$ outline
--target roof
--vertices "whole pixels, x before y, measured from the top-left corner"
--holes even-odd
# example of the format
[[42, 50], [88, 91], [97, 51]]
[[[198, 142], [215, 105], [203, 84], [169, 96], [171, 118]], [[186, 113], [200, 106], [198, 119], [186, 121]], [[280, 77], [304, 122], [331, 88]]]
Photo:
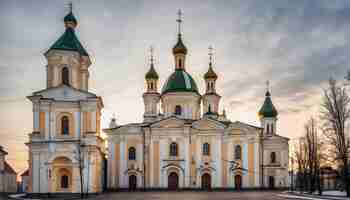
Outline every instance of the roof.
[[187, 54], [187, 49], [182, 40], [181, 35], [182, 34], [178, 34], [178, 40], [174, 47], [173, 48], [173, 54], [179, 54], [177, 53]]
[[87, 56], [89, 55], [82, 45], [75, 34], [75, 32], [73, 28], [71, 27], [67, 27], [64, 33], [50, 48], [46, 53], [53, 49], [58, 50], [77, 51], [80, 55]]
[[8, 154], [8, 152], [4, 150], [2, 146], [0, 146], [0, 152], [1, 152], [6, 155]]
[[194, 80], [189, 73], [182, 69], [176, 69], [175, 72], [172, 73], [163, 86], [162, 90], [162, 94], [169, 92], [194, 92], [199, 94], [197, 85], [196, 84]]
[[211, 78], [216, 80], [218, 77], [216, 73], [214, 71], [212, 67], [211, 63], [210, 63], [208, 71], [204, 74], [204, 78], [206, 79], [210, 79]]
[[20, 176], [23, 176], [21, 177], [25, 176], [29, 176], [29, 169], [25, 170]]
[[278, 113], [272, 102], [271, 97], [271, 95], [269, 91], [267, 91], [265, 95], [265, 100], [263, 104], [263, 105], [259, 111], [259, 116], [266, 117], [275, 117], [279, 114]]
[[5, 167], [4, 165], [5, 169], [4, 168], [5, 172], [9, 173], [10, 174], [15, 174], [16, 175], [17, 174], [14, 169], [10, 166], [10, 164], [5, 161], [4, 163]]
[[146, 73], [145, 78], [148, 79], [159, 79], [159, 78], [158, 74], [154, 68], [154, 67], [153, 63], [152, 63], [150, 68], [148, 72]]

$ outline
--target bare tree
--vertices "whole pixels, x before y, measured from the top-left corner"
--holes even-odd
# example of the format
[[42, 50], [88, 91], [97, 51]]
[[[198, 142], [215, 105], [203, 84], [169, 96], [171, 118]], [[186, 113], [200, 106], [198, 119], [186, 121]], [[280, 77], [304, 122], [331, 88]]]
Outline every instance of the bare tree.
[[324, 89], [323, 101], [321, 105], [322, 109], [321, 114], [321, 118], [324, 122], [323, 126], [323, 130], [324, 136], [328, 139], [329, 143], [333, 148], [336, 160], [340, 166], [342, 182], [343, 183], [348, 197], [350, 197], [349, 165], [349, 138], [346, 131], [346, 126], [350, 117], [350, 106], [349, 108], [350, 99], [345, 88], [345, 87], [338, 85], [336, 81], [331, 79], [329, 82], [329, 87], [326, 89]]
[[304, 191], [306, 188], [306, 182], [307, 176], [306, 178], [307, 170], [307, 156], [306, 152], [305, 138], [301, 137], [302, 138], [299, 138], [296, 144], [295, 151], [295, 157], [297, 165], [297, 188], [299, 188], [300, 192]]

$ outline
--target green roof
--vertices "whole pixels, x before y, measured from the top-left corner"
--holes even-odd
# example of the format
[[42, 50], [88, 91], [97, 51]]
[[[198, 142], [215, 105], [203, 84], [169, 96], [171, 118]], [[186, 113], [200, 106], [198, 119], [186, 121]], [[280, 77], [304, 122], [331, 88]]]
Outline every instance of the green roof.
[[146, 73], [145, 78], [148, 79], [159, 79], [159, 78], [158, 74], [154, 68], [153, 64], [151, 64], [151, 66], [148, 72]]
[[265, 99], [264, 103], [259, 112], [259, 115], [263, 117], [275, 117], [279, 114], [278, 113], [272, 102], [271, 97], [271, 95], [269, 91], [267, 91], [265, 95], [266, 96]]
[[181, 34], [178, 34], [178, 40], [174, 47], [173, 48], [173, 54], [179, 54], [177, 53], [187, 54], [187, 49], [183, 42], [182, 43]]
[[70, 27], [67, 27], [63, 35], [52, 45], [48, 51], [53, 49], [60, 50], [76, 51], [80, 53], [81, 55], [88, 56], [88, 54], [76, 36], [75, 33], [74, 29]]
[[191, 76], [190, 74], [189, 74], [185, 71], [181, 69], [177, 69], [174, 73], [173, 72], [167, 80], [162, 89], [162, 94], [169, 92], [193, 92], [198, 93], [198, 89], [196, 84], [194, 80]]

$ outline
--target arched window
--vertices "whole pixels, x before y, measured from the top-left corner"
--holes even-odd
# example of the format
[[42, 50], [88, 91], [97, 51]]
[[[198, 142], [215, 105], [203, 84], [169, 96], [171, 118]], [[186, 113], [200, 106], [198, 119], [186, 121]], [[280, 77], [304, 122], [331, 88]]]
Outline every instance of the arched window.
[[267, 131], [266, 129], [267, 134], [270, 134], [270, 126], [271, 125], [267, 124]]
[[130, 147], [128, 151], [128, 154], [129, 160], [136, 160], [136, 149], [134, 147]]
[[150, 88], [152, 91], [153, 87], [153, 82], [151, 82], [150, 84]]
[[182, 68], [182, 59], [179, 59], [179, 68]]
[[69, 69], [66, 67], [65, 66], [62, 70], [62, 75], [61, 73], [62, 77], [62, 83], [66, 85], [69, 85]]
[[270, 157], [271, 163], [275, 163], [276, 161], [276, 153], [275, 152], [271, 152]]
[[211, 87], [212, 91], [214, 87], [214, 83], [212, 82], [211, 82]]
[[182, 109], [180, 105], [176, 105], [175, 108], [175, 115], [181, 115], [182, 111]]
[[235, 148], [235, 160], [241, 160], [242, 156], [241, 154], [242, 154], [241, 150], [241, 146], [240, 145], [236, 145]]
[[61, 127], [62, 135], [69, 135], [69, 120], [67, 116], [63, 116], [61, 119]]
[[207, 90], [210, 90], [210, 84], [211, 83], [207, 82]]
[[204, 155], [209, 156], [210, 154], [210, 144], [208, 143], [204, 143], [203, 146], [203, 150], [202, 148], [203, 154]]
[[177, 143], [174, 142], [170, 144], [170, 151], [169, 152], [170, 156], [177, 156], [178, 154], [178, 150]]
[[61, 188], [68, 188], [69, 186], [69, 179], [67, 175], [63, 175], [62, 177], [61, 175]]

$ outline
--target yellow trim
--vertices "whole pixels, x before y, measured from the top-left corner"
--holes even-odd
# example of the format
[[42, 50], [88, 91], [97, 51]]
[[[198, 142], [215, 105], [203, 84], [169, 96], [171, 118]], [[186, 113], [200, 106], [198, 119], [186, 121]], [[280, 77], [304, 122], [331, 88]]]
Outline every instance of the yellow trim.
[[153, 169], [154, 181], [154, 185], [155, 187], [159, 187], [160, 186], [159, 183], [159, 174], [160, 158], [159, 145], [159, 141], [154, 141], [153, 144], [153, 164], [154, 162]]
[[227, 167], [227, 162], [225, 161], [229, 160], [227, 156], [228, 154], [227, 147], [227, 143], [223, 143], [221, 147], [222, 149], [222, 155], [224, 162], [222, 162], [222, 174], [223, 178], [222, 181], [222, 185], [223, 187], [227, 187], [228, 186], [227, 179], [228, 174], [226, 173], [228, 173], [227, 169], [228, 165]]
[[44, 135], [45, 133], [45, 112], [40, 112], [39, 117], [39, 128], [40, 134]]
[[254, 169], [254, 143], [249, 143], [248, 146], [248, 168], [249, 180], [249, 184], [252, 188], [254, 185], [255, 172]]
[[120, 165], [119, 167], [120, 163], [120, 147], [119, 143], [116, 143], [115, 146], [115, 168], [114, 172], [116, 172], [115, 176], [113, 177], [116, 177], [116, 184], [115, 184], [117, 188], [119, 185], [119, 178], [120, 172], [119, 173], [120, 168], [119, 170]]

